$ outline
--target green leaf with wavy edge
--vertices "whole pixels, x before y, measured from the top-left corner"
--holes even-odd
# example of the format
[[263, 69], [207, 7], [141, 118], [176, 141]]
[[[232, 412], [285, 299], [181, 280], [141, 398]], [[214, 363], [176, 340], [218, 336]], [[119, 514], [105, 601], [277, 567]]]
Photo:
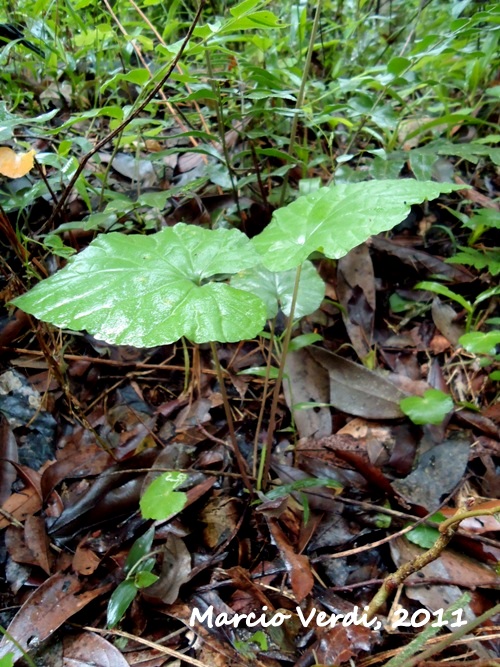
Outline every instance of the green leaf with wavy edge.
[[[262, 264], [245, 270], [233, 276], [229, 282], [232, 287], [258, 295], [265, 302], [267, 309], [267, 318], [271, 319], [277, 315], [279, 308], [288, 318], [290, 311], [295, 283], [296, 269], [283, 272], [273, 272], [266, 269]], [[325, 294], [325, 284], [318, 274], [314, 266], [309, 262], [305, 262], [302, 266], [297, 301], [295, 306], [294, 317], [298, 319], [314, 312], [320, 306]]]
[[164, 520], [181, 511], [185, 506], [187, 499], [187, 494], [176, 490], [181, 484], [187, 480], [187, 474], [173, 471], [163, 473], [150, 484], [142, 496], [140, 502], [140, 508], [142, 515], [145, 519]]
[[454, 405], [452, 398], [447, 394], [436, 389], [429, 389], [424, 393], [423, 397], [415, 396], [406, 397], [400, 401], [400, 407], [403, 413], [407, 415], [415, 424], [420, 425], [427, 424], [440, 425], [443, 421], [446, 415], [453, 409]]
[[285, 271], [293, 268], [305, 261], [312, 252], [320, 251], [330, 258], [337, 259], [344, 256], [354, 247], [367, 240], [370, 236], [390, 229], [407, 217], [413, 204], [434, 199], [442, 193], [448, 193], [464, 187], [446, 183], [420, 182], [410, 179], [400, 179], [354, 183], [345, 183], [325, 188], [298, 198], [289, 205], [274, 212], [272, 221], [264, 231], [251, 241], [262, 256], [262, 263], [271, 271]]
[[83, 251], [70, 259], [66, 267], [14, 301], [15, 305], [40, 319], [61, 327], [76, 330], [85, 329], [96, 337], [109, 343], [148, 347], [167, 344], [184, 337], [196, 343], [213, 341], [232, 342], [253, 338], [264, 326], [266, 315], [265, 305], [259, 297], [217, 281], [221, 274], [231, 274], [257, 264], [258, 258], [247, 237], [236, 229], [205, 230], [195, 226], [179, 223], [150, 236], [113, 233], [100, 236]]

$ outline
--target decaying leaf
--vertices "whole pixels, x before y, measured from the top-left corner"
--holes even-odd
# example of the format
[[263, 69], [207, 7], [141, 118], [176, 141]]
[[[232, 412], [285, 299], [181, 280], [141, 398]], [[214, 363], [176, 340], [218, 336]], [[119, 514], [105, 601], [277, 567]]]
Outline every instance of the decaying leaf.
[[322, 367], [327, 369], [330, 377], [330, 403], [338, 409], [350, 414], [371, 419], [394, 419], [404, 416], [398, 404], [406, 395], [379, 372], [371, 371], [364, 367], [340, 356], [318, 348], [310, 348], [309, 352]]
[[[0, 642], [0, 659], [11, 652], [17, 660], [22, 654], [22, 650], [27, 652], [32, 648], [36, 648], [69, 618], [80, 610], [92, 600], [109, 590], [110, 585], [94, 588], [93, 590], [83, 591], [82, 583], [76, 575], [59, 572], [53, 575], [42, 584], [30, 595], [7, 628], [8, 635], [4, 636]], [[10, 641], [7, 636], [15, 638], [17, 645]]]

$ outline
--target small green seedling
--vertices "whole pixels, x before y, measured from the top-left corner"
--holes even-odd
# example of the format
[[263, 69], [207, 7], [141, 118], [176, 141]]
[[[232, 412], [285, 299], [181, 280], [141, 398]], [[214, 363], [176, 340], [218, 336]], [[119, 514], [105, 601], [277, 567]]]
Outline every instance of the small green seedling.
[[401, 400], [400, 405], [402, 412], [408, 416], [415, 424], [420, 425], [428, 424], [439, 425], [443, 422], [447, 414], [453, 410], [454, 406], [452, 398], [448, 395], [436, 389], [429, 389], [424, 393], [423, 397], [415, 396], [408, 397]]
[[115, 627], [120, 621], [140, 590], [149, 586], [156, 582], [159, 578], [151, 572], [155, 563], [155, 559], [150, 557], [151, 549], [155, 532], [153, 525], [140, 537], [133, 544], [127, 558], [124, 568], [126, 579], [118, 585], [110, 597], [107, 610], [107, 624], [109, 628]]
[[[125, 580], [119, 584], [110, 597], [107, 612], [107, 624], [109, 628], [116, 626], [122, 618], [140, 590], [149, 587], [158, 580], [158, 576], [152, 573], [156, 560], [150, 555], [155, 532], [153, 525], [146, 533], [136, 540], [130, 550], [124, 568]], [[185, 506], [187, 499], [186, 493], [175, 490], [189, 477], [184, 473], [174, 471], [163, 473], [152, 482], [144, 492], [140, 501], [140, 508], [142, 515], [145, 519], [165, 520], [180, 512]]]
[[472, 303], [446, 286], [435, 281], [421, 281], [414, 288], [418, 290], [426, 290], [441, 295], [454, 301], [460, 305], [467, 313], [466, 326], [468, 332], [472, 324], [473, 318], [479, 305], [484, 302], [500, 294], [500, 286], [495, 286], [480, 293]]

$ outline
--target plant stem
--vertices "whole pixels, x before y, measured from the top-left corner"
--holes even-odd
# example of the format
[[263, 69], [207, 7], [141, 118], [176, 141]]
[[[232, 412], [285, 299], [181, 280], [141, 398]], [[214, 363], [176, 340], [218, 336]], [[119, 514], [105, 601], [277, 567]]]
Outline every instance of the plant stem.
[[216, 97], [216, 114], [220, 141], [226, 165], [230, 179], [234, 198], [236, 205], [240, 222], [243, 222], [242, 217], [239, 200], [238, 190], [235, 183], [233, 170], [228, 149], [226, 140], [222, 108], [222, 101], [220, 93], [220, 87], [217, 81], [215, 80], [210, 56], [210, 50], [207, 48], [205, 55], [206, 56], [207, 70], [210, 80], [212, 89]]
[[[302, 76], [301, 83], [295, 107], [296, 112], [293, 117], [290, 135], [290, 140], [288, 154], [290, 155], [293, 153], [298, 126], [298, 112], [303, 106], [305, 95], [305, 90], [310, 68], [314, 48], [315, 40], [320, 20], [322, 5], [322, 0], [318, 0], [310, 37], [307, 54]], [[285, 201], [288, 187], [289, 175], [288, 170], [283, 181], [280, 203], [280, 206], [283, 206]]]
[[458, 523], [448, 527], [446, 531], [440, 534], [435, 543], [430, 549], [425, 552], [420, 554], [410, 561], [400, 566], [397, 571], [386, 577], [381, 587], [372, 599], [366, 610], [368, 619], [373, 618], [386, 601], [389, 596], [409, 575], [420, 570], [428, 564], [438, 558], [452, 539], [458, 527]]
[[484, 509], [482, 510], [480, 509], [468, 511], [458, 512], [455, 515], [439, 524], [439, 532], [445, 532], [448, 528], [456, 523], [459, 523], [465, 519], [472, 518], [480, 516], [493, 516], [499, 514], [500, 508], [496, 507], [497, 508]]
[[385, 602], [392, 591], [396, 588], [411, 574], [420, 570], [428, 564], [438, 558], [444, 550], [455, 534], [459, 527], [460, 522], [468, 518], [484, 515], [494, 515], [498, 513], [498, 508], [487, 509], [483, 510], [468, 510], [467, 507], [464, 509], [458, 509], [454, 516], [441, 523], [439, 527], [440, 534], [434, 545], [427, 551], [417, 556], [411, 561], [404, 564], [395, 572], [387, 577], [380, 588], [371, 601], [366, 612], [369, 619], [373, 617], [380, 608]]
[[[438, 624], [429, 624], [407, 645], [395, 656], [383, 667], [408, 667], [409, 661], [421, 650], [422, 646], [440, 631], [441, 622]], [[454, 612], [466, 606], [471, 601], [471, 596], [467, 593], [465, 593], [445, 610], [443, 616], [443, 622], [447, 623], [452, 620]]]
[[[265, 403], [269, 385], [270, 371], [272, 363], [273, 354], [272, 353], [274, 344], [275, 318], [271, 320], [270, 330], [269, 351], [266, 366], [266, 370], [262, 395], [262, 399], [260, 407], [254, 440], [253, 461], [253, 468], [252, 473], [255, 478], [257, 474], [258, 444], [265, 408]], [[262, 481], [261, 474], [263, 470], [262, 465], [259, 465], [259, 475], [257, 479], [257, 489], [260, 490]], [[262, 463], [263, 457], [262, 456], [261, 461]]]
[[276, 425], [276, 416], [282, 382], [284, 373], [284, 369], [293, 327], [293, 321], [300, 280], [302, 265], [298, 265], [296, 272], [295, 281], [291, 306], [283, 343], [282, 353], [279, 366], [278, 375], [274, 389], [267, 435], [264, 456], [264, 464], [262, 474], [262, 487], [264, 491], [267, 487], [272, 447], [275, 427]]
[[222, 396], [227, 423], [229, 431], [232, 446], [239, 470], [243, 481], [250, 494], [253, 495], [254, 490], [246, 469], [246, 463], [240, 450], [238, 444], [234, 427], [231, 411], [225, 386], [224, 378], [221, 366], [218, 357], [215, 343], [211, 340], [210, 345], [214, 362]]
[[[430, 647], [426, 650], [418, 655], [413, 657], [406, 662], [404, 667], [415, 667], [419, 664], [423, 664], [423, 661], [441, 652], [446, 648], [465, 635], [470, 633], [484, 622], [500, 612], [500, 603], [499, 603], [472, 621], [447, 636], [440, 642]], [[497, 663], [491, 662], [492, 665]]]

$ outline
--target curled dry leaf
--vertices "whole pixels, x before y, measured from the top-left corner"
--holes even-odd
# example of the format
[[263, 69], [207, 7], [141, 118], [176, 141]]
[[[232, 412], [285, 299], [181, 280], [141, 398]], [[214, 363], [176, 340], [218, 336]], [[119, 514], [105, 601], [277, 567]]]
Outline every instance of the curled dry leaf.
[[8, 147], [0, 147], [0, 174], [13, 179], [20, 178], [26, 175], [34, 166], [34, 157], [36, 152], [32, 150], [26, 153], [17, 153]]
[[182, 539], [173, 534], [169, 534], [165, 545], [163, 549], [163, 559], [160, 577], [154, 584], [144, 589], [142, 593], [144, 598], [149, 601], [157, 602], [159, 600], [165, 604], [173, 604], [178, 597], [180, 587], [189, 580], [191, 571], [191, 555]]
[[337, 270], [337, 291], [339, 300], [343, 307], [342, 315], [346, 329], [352, 344], [358, 355], [362, 360], [370, 352], [372, 340], [376, 302], [375, 279], [372, 261], [367, 244], [362, 244], [353, 249], [344, 257], [339, 260]]
[[36, 490], [32, 487], [26, 487], [22, 492], [12, 494], [2, 506], [3, 513], [0, 517], [0, 530], [8, 526], [11, 522], [10, 516], [19, 521], [23, 521], [29, 516], [39, 511], [43, 505], [40, 497]]
[[276, 520], [272, 518], [267, 518], [268, 524], [273, 540], [280, 552], [290, 576], [290, 581], [293, 592], [296, 598], [299, 603], [310, 593], [314, 585], [314, 581], [308, 558], [304, 555], [296, 554]]
[[50, 549], [50, 542], [46, 531], [45, 520], [40, 516], [28, 516], [26, 520], [24, 528], [26, 545], [35, 556], [38, 565], [43, 569], [46, 574], [50, 574], [53, 562], [53, 555]]
[[323, 437], [331, 434], [332, 424], [330, 409], [326, 407], [317, 407], [313, 409], [299, 409], [293, 410], [293, 406], [302, 403], [315, 403], [324, 404], [329, 402], [330, 392], [330, 384], [327, 370], [317, 363], [307, 350], [304, 348], [288, 353], [284, 370], [289, 380], [284, 382], [283, 388], [288, 407], [292, 410], [296, 426], [301, 438], [308, 437]]

